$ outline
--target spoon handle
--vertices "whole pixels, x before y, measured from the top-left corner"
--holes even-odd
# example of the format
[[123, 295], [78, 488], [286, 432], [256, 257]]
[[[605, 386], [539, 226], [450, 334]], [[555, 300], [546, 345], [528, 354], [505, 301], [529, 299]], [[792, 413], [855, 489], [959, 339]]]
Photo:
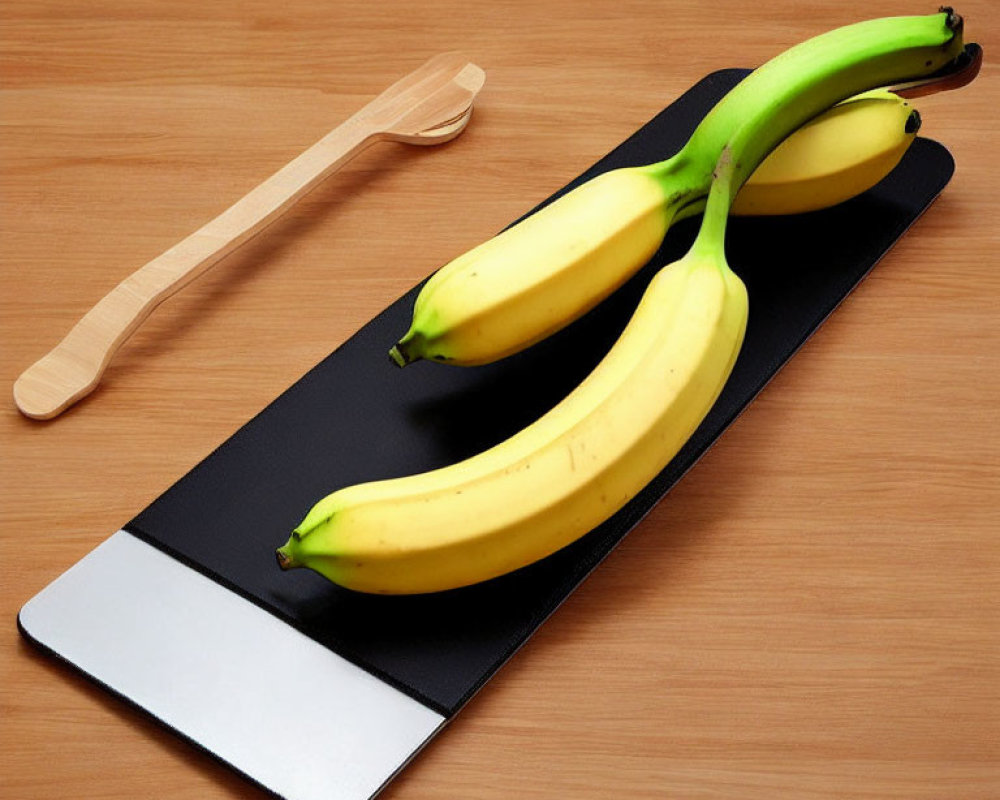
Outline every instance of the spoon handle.
[[95, 388], [116, 351], [160, 304], [271, 224], [298, 200], [362, 150], [381, 138], [380, 132], [360, 119], [360, 111], [314, 144], [211, 221], [124, 279], [97, 303], [78, 322], [58, 345], [25, 371], [14, 384], [14, 400], [21, 411], [31, 418], [46, 419], [56, 416]]

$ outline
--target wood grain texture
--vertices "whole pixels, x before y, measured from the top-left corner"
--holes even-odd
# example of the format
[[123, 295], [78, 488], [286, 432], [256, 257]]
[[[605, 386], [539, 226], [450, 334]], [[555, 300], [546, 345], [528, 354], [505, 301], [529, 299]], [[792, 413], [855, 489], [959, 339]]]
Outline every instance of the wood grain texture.
[[422, 145], [444, 144], [462, 132], [471, 116], [472, 101], [483, 84], [484, 72], [459, 54], [437, 54], [415, 70], [409, 72], [210, 221], [123, 279], [80, 318], [61, 341], [20, 375], [12, 388], [16, 406], [28, 417], [45, 420], [54, 417], [93, 390], [116, 352], [156, 307], [262, 231], [363, 149], [381, 142], [390, 141]]
[[[164, 304], [122, 349], [95, 393], [50, 423], [22, 418], [8, 395], [0, 409], [0, 598], [7, 625], [0, 639], [0, 770], [4, 798], [250, 798], [264, 795], [204, 755], [20, 641], [13, 619], [23, 603], [125, 522], [364, 322], [447, 259], [486, 238], [611, 149], [708, 71], [756, 64], [805, 37], [864, 16], [933, 11], [901, 2], [717, 4], [708, 20], [700, 5], [628, 0], [542, 0], [529, 4], [430, 2], [188, 2], [8, 0], [0, 11], [0, 343], [0, 376], [7, 387], [121, 278], [209, 220], [401, 75], [438, 52], [460, 49], [489, 75], [468, 129], [453, 143], [425, 150], [383, 143], [364, 152], [255, 240]], [[957, 93], [918, 100], [924, 134], [944, 142], [956, 157], [957, 172], [946, 192], [688, 476], [385, 793], [389, 799], [615, 797], [991, 800], [1000, 796], [1000, 356], [1000, 210], [998, 12], [990, 0], [972, 0], [957, 7], [987, 57], [980, 79]]]

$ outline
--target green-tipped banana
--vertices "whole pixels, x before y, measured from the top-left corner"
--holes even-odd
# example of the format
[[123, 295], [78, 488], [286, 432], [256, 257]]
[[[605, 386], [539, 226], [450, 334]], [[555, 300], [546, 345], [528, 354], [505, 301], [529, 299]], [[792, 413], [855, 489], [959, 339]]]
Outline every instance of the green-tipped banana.
[[[839, 92], [849, 95], [859, 89], [858, 63], [866, 60], [851, 47], [859, 33], [849, 30], [828, 36], [813, 58], [778, 61], [763, 96], [743, 95], [744, 114], [713, 146], [719, 151], [699, 233], [688, 254], [656, 273], [624, 332], [595, 370], [556, 407], [509, 439], [465, 461], [422, 474], [352, 486], [333, 492], [314, 506], [277, 553], [282, 568], [308, 567], [343, 586], [366, 592], [400, 594], [452, 589], [502, 575], [538, 560], [576, 540], [617, 511], [663, 469], [704, 418], [726, 382], [742, 344], [748, 310], [747, 290], [725, 262], [724, 243], [727, 214], [741, 185], [774, 145]], [[915, 26], [918, 40], [935, 39], [927, 25], [898, 21], [900, 56], [909, 66], [911, 53], [904, 44]], [[894, 27], [882, 26], [878, 36], [889, 36]], [[939, 31], [937, 48], [949, 41]], [[892, 58], [883, 50], [878, 59]]]
[[862, 91], [928, 75], [953, 60], [963, 51], [959, 17], [947, 10], [930, 16], [877, 19], [835, 30], [786, 51], [745, 78], [707, 115], [680, 152], [666, 161], [644, 167], [616, 170], [599, 176], [438, 270], [418, 294], [410, 328], [389, 354], [400, 365], [422, 358], [463, 365], [488, 363], [520, 351], [576, 319], [614, 291], [655, 253], [672, 221], [701, 209], [722, 147], [743, 120], [760, 109], [779, 88], [797, 92], [806, 99], [776, 112], [775, 122], [760, 138], [765, 154], [781, 141], [773, 132], [794, 130], [831, 107]]

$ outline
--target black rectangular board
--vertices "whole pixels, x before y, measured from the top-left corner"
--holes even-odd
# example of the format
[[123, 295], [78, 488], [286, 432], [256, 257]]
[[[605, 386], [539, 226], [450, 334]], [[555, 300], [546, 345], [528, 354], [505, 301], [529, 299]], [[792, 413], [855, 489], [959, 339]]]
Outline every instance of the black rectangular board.
[[[273, 553], [313, 503], [335, 489], [358, 482], [400, 476], [449, 464], [497, 443], [547, 411], [581, 381], [613, 344], [655, 270], [683, 254], [694, 237], [697, 219], [674, 227], [651, 262], [604, 304], [548, 340], [496, 364], [471, 369], [421, 362], [401, 370], [391, 364], [386, 352], [407, 327], [417, 287], [396, 301], [282, 394], [125, 526], [126, 530], [203, 573], [445, 716], [454, 715], [684, 474], [940, 193], [953, 173], [953, 160], [941, 144], [918, 138], [896, 170], [874, 189], [835, 208], [797, 216], [733, 219], [727, 239], [728, 260], [749, 288], [750, 318], [744, 347], [728, 384], [708, 417], [674, 460], [620, 512], [573, 545], [535, 565], [480, 585], [437, 594], [405, 597], [370, 596], [345, 590], [308, 571], [280, 572]], [[678, 150], [707, 111], [748, 72], [735, 69], [711, 73], [605, 157], [543, 203], [603, 171], [662, 160]]]

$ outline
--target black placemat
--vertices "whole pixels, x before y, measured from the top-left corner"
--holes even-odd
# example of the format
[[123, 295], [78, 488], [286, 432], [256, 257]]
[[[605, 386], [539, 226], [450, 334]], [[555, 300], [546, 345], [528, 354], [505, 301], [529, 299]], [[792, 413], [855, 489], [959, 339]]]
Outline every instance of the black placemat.
[[[896, 171], [873, 191], [831, 210], [792, 217], [732, 220], [729, 237], [728, 260], [748, 286], [751, 311], [745, 344], [733, 374], [716, 406], [685, 448], [651, 484], [613, 518], [570, 547], [533, 566], [481, 585], [434, 595], [410, 597], [370, 597], [338, 588], [310, 571], [280, 572], [273, 553], [316, 500], [334, 489], [357, 482], [407, 474], [447, 464], [499, 442], [549, 409], [590, 371], [616, 339], [655, 268], [682, 255], [692, 240], [698, 220], [689, 220], [673, 229], [650, 264], [608, 301], [551, 339], [498, 364], [469, 369], [421, 362], [401, 370], [391, 364], [386, 351], [406, 329], [417, 288], [396, 302], [309, 372], [135, 518], [126, 529], [236, 591], [328, 647], [446, 715], [452, 714], [479, 688], [688, 469], [946, 185], [954, 168], [951, 158], [940, 144], [918, 139]], [[708, 76], [561, 192], [603, 170], [658, 161], [676, 152], [708, 109], [747, 73], [727, 69]]]

